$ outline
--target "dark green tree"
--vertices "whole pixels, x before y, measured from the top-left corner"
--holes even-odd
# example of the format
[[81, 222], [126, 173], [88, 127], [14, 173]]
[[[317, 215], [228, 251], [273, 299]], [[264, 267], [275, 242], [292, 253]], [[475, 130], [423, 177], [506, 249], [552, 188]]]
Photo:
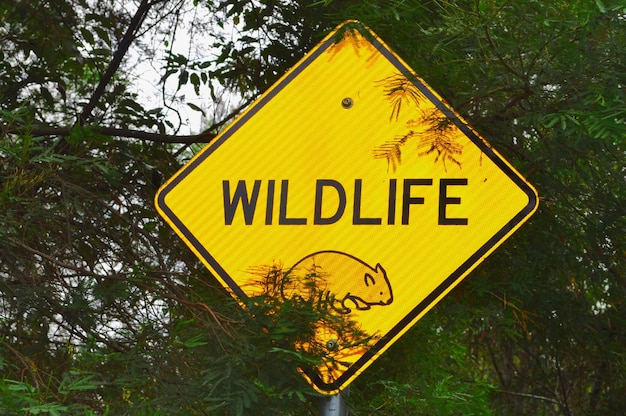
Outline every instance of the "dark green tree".
[[[421, 354], [410, 359], [424, 362], [421, 375], [401, 369], [382, 390], [383, 406], [395, 407], [400, 396], [404, 413], [425, 414], [486, 414], [486, 409], [477, 407], [487, 397], [488, 409], [495, 414], [542, 414], [546, 415], [621, 414], [625, 408], [620, 399], [626, 391], [623, 377], [625, 317], [622, 311], [626, 285], [625, 217], [624, 212], [626, 126], [624, 50], [619, 46], [626, 30], [624, 2], [592, 1], [543, 2], [529, 1], [459, 1], [399, 2], [356, 3], [344, 12], [368, 23], [385, 39], [472, 125], [536, 186], [540, 195], [540, 211], [472, 275], [395, 348]], [[440, 408], [432, 400], [433, 373], [453, 388], [441, 395]], [[382, 368], [398, 358], [394, 349], [379, 364]], [[417, 151], [417, 143], [406, 142], [402, 151]], [[437, 350], [423, 354], [430, 343], [437, 342]], [[443, 353], [449, 355], [450, 363], [441, 363]], [[460, 364], [458, 352], [463, 351], [466, 362]], [[456, 400], [455, 410], [445, 407]]]
[[[318, 10], [296, 2], [281, 5], [264, 2], [194, 2], [159, 0], [125, 3], [60, 0], [56, 1], [0, 2], [0, 205], [0, 414], [241, 414], [255, 408], [255, 414], [310, 413], [316, 395], [295, 369], [313, 359], [287, 349], [301, 334], [296, 323], [311, 322], [311, 310], [282, 307], [280, 316], [269, 319], [275, 300], [259, 301], [264, 307], [255, 321], [233, 300], [156, 215], [153, 201], [157, 188], [193, 154], [193, 144], [209, 141], [240, 109], [227, 107], [205, 115], [210, 122], [202, 133], [181, 135], [181, 104], [197, 111], [205, 111], [182, 95], [185, 86], [221, 106], [225, 92], [249, 102], [299, 58], [323, 33], [319, 22], [311, 24], [306, 20]], [[210, 55], [179, 54], [172, 48], [176, 38], [189, 33], [196, 44], [210, 42]], [[136, 65], [149, 61], [158, 71], [157, 82], [137, 84]]]

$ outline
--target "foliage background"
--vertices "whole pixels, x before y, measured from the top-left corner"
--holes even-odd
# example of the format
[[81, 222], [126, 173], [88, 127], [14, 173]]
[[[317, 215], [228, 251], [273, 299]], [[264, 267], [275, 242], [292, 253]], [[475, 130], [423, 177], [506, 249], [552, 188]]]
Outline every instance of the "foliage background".
[[[76, 0], [0, 1], [0, 414], [239, 414], [315, 415], [318, 397], [295, 371], [297, 366], [320, 357], [305, 357], [286, 348], [305, 332], [313, 311], [295, 305], [279, 306], [271, 296], [253, 300], [267, 312], [253, 319], [235, 303], [157, 216], [152, 201], [157, 188], [246, 105], [277, 79], [336, 24], [356, 17], [374, 30], [540, 191], [539, 212], [351, 386], [351, 415], [498, 415], [621, 415], [625, 413], [626, 293], [626, 95], [626, 4], [621, 0], [424, 0], [308, 1]], [[187, 127], [181, 107], [202, 114], [207, 126], [202, 132], [182, 134]], [[145, 61], [159, 73], [152, 87], [141, 83], [134, 70]]]

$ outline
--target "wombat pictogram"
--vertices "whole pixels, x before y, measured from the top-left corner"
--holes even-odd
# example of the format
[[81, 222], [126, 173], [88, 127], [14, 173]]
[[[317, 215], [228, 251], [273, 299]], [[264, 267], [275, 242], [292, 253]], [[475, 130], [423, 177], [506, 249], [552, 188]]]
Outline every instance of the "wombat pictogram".
[[363, 261], [349, 254], [337, 251], [319, 251], [306, 256], [297, 262], [285, 273], [280, 295], [285, 299], [298, 297], [302, 299], [315, 300], [321, 304], [327, 305], [341, 314], [349, 314], [353, 309], [362, 310], [367, 310], [376, 305], [384, 306], [393, 303], [392, 289], [385, 270], [379, 263], [372, 267]]

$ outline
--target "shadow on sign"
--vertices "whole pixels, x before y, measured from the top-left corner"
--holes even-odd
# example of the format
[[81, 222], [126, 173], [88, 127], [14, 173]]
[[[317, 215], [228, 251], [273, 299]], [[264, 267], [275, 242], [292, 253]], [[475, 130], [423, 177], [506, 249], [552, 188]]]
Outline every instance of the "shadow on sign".
[[270, 302], [275, 308], [262, 311], [264, 319], [283, 321], [275, 327], [280, 328], [273, 338], [273, 343], [282, 348], [287, 348], [311, 358], [315, 363], [317, 375], [327, 384], [332, 384], [352, 363], [351, 357], [363, 355], [380, 337], [366, 333], [353, 318], [353, 312], [375, 310], [390, 305], [393, 301], [393, 291], [385, 270], [380, 263], [373, 266], [350, 254], [337, 251], [328, 250], [311, 253], [286, 269], [277, 265], [256, 267], [250, 270], [255, 277], [245, 288], [254, 294], [251, 298], [252, 306], [248, 306], [252, 313], [259, 313], [261, 304], [266, 306], [265, 296], [281, 302]]
[[456, 140], [462, 135], [455, 127], [450, 118], [435, 107], [423, 108], [424, 103], [429, 102], [416, 86], [419, 81], [414, 75], [397, 73], [380, 81], [379, 84], [386, 98], [390, 101], [391, 107], [390, 122], [399, 122], [400, 113], [403, 108], [417, 116], [404, 121], [406, 128], [406, 133], [397, 136], [374, 149], [374, 158], [385, 159], [394, 171], [401, 162], [401, 148], [409, 141], [416, 138], [420, 140], [417, 145], [418, 156], [435, 155], [434, 163], [441, 162], [447, 172], [446, 162], [450, 162], [462, 169], [461, 158], [463, 148]]

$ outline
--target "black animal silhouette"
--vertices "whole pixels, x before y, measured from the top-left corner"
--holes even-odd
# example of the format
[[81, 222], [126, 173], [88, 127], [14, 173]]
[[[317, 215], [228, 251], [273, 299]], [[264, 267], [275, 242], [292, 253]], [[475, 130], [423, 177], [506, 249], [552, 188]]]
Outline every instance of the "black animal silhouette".
[[392, 289], [385, 270], [379, 263], [372, 267], [363, 261], [347, 253], [329, 250], [316, 252], [306, 256], [296, 263], [285, 273], [281, 289], [282, 299], [293, 298], [298, 298], [317, 301], [319, 306], [325, 307], [329, 306], [334, 310], [342, 314], [350, 314], [353, 309], [362, 310], [367, 310], [376, 305], [384, 306], [393, 303]]

